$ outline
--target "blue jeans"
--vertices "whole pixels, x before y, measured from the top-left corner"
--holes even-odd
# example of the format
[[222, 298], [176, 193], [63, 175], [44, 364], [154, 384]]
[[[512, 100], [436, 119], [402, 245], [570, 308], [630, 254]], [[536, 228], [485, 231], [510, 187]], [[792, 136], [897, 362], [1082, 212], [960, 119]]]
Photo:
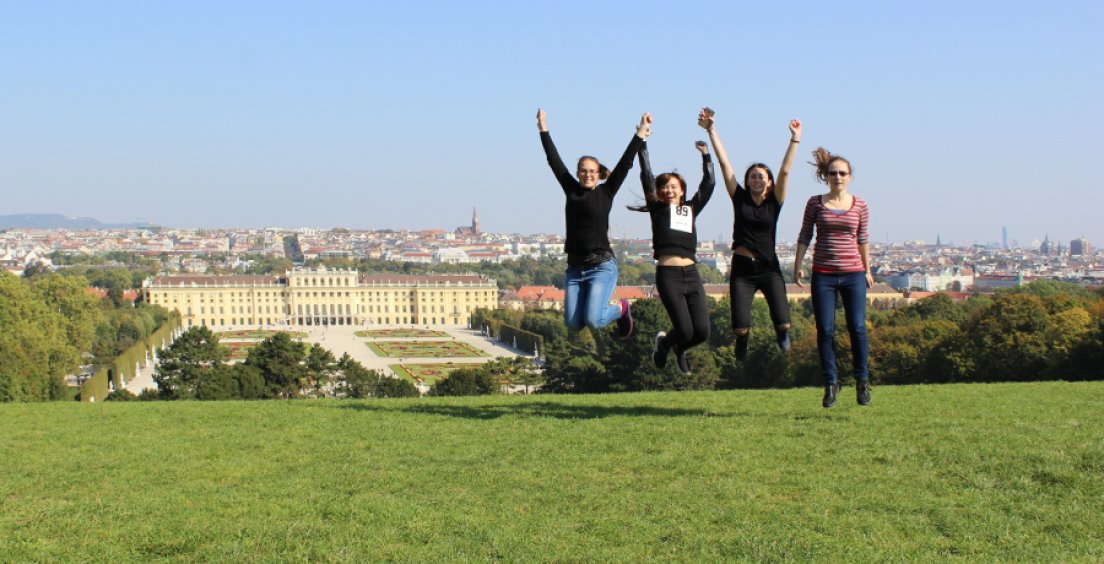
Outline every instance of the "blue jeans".
[[834, 335], [835, 327], [835, 310], [837, 293], [843, 300], [847, 329], [850, 334], [853, 374], [856, 381], [865, 381], [869, 378], [868, 367], [868, 342], [865, 317], [866, 301], [866, 278], [864, 272], [829, 274], [813, 272], [812, 277], [812, 285], [811, 294], [816, 324], [818, 351], [822, 370], [826, 384], [837, 384], [838, 380]]
[[566, 270], [564, 318], [566, 325], [571, 329], [581, 329], [584, 325], [592, 329], [602, 328], [621, 316], [620, 306], [609, 303], [618, 279], [618, 266], [614, 258], [593, 267], [570, 267]]

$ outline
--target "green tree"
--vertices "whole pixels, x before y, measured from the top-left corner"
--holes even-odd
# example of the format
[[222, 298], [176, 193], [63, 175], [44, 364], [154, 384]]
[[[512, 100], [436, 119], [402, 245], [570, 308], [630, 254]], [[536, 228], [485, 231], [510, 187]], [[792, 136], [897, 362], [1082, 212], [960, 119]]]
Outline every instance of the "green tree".
[[421, 394], [415, 385], [409, 381], [404, 379], [387, 377], [380, 377], [376, 383], [372, 393], [375, 398], [385, 398], [419, 397]]
[[591, 348], [569, 338], [556, 341], [546, 347], [545, 385], [541, 391], [548, 393], [592, 393], [608, 391], [609, 383], [605, 367]]
[[306, 382], [306, 368], [304, 364], [306, 357], [305, 347], [300, 343], [292, 341], [289, 334], [280, 332], [263, 341], [250, 350], [245, 364], [256, 367], [264, 378], [268, 392], [271, 396], [279, 398], [298, 398]]
[[429, 393], [432, 396], [457, 396], [490, 395], [498, 391], [500, 386], [492, 374], [484, 368], [462, 368], [454, 370], [445, 379], [437, 381], [432, 387]]
[[374, 389], [382, 377], [378, 371], [366, 369], [362, 364], [352, 358], [346, 353], [338, 362], [338, 366], [345, 396], [351, 398], [364, 398], [372, 396]]
[[333, 383], [338, 367], [338, 361], [330, 351], [316, 343], [312, 345], [305, 361], [306, 368], [305, 373], [307, 383], [315, 397], [320, 397], [323, 393], [323, 389]]
[[0, 271], [0, 401], [41, 401], [66, 398], [67, 392], [63, 377], [77, 369], [80, 350], [69, 341], [69, 332], [75, 328], [58, 310], [59, 306], [50, 304], [36, 295], [26, 283], [6, 271]]
[[225, 358], [225, 349], [219, 345], [219, 337], [205, 326], [194, 326], [185, 331], [168, 347], [161, 352], [159, 365], [154, 377], [163, 397], [170, 399], [195, 399], [200, 388], [209, 388], [200, 395], [211, 397], [210, 387], [222, 388], [220, 372]]

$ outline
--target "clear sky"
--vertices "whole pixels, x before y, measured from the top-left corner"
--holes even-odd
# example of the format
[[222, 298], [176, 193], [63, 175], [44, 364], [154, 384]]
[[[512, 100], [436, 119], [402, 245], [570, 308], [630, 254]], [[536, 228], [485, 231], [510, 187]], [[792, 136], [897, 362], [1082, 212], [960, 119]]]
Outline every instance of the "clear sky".
[[[695, 122], [699, 107], [710, 105], [735, 167], [761, 160], [777, 167], [788, 141], [787, 120], [801, 118], [806, 130], [778, 233], [781, 241], [795, 240], [805, 199], [825, 189], [813, 180], [808, 153], [820, 144], [849, 158], [855, 167], [851, 191], [869, 200], [874, 241], [995, 242], [1006, 224], [1010, 240], [1087, 238], [1104, 247], [1104, 1], [1078, 1], [770, 2], [574, 1], [541, 2], [123, 1], [72, 2], [0, 0], [0, 214], [54, 212], [120, 222], [142, 219], [173, 227], [249, 226], [449, 229], [468, 223], [474, 206], [486, 232], [562, 233], [564, 199], [543, 158], [534, 115], [543, 106], [553, 137], [567, 162], [586, 152], [612, 165], [623, 151], [642, 112], [656, 116], [650, 147], [656, 172], [679, 168], [695, 188], [701, 173], [692, 141], [705, 137]], [[623, 209], [641, 194], [634, 167], [611, 216], [613, 236], [648, 236], [648, 217]], [[730, 237], [732, 213], [721, 188], [698, 220], [702, 238]]]

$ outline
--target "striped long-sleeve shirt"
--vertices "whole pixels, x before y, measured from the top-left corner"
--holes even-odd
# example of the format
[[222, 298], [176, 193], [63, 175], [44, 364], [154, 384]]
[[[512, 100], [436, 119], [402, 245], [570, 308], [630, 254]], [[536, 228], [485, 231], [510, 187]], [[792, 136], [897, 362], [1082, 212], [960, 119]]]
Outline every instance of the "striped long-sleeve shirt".
[[810, 197], [806, 206], [801, 230], [798, 237], [798, 243], [808, 246], [813, 237], [814, 227], [816, 232], [816, 243], [813, 255], [813, 271], [824, 273], [849, 273], [866, 271], [859, 250], [859, 245], [868, 243], [868, 204], [861, 198], [854, 196], [851, 208], [844, 213], [836, 213], [824, 206], [821, 195]]

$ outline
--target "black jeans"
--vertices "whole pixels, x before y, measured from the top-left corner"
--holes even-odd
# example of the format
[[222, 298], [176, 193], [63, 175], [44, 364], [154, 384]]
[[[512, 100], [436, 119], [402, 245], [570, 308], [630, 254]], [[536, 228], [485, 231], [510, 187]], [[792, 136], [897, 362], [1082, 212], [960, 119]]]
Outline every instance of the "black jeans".
[[661, 346], [679, 353], [704, 342], [709, 338], [710, 324], [708, 313], [708, 299], [705, 293], [701, 277], [695, 265], [685, 267], [671, 266], [657, 266], [656, 275], [656, 283], [660, 298], [674, 326], [661, 341]]
[[749, 329], [751, 325], [751, 305], [756, 291], [762, 291], [767, 302], [772, 320], [776, 328], [790, 323], [790, 314], [784, 281], [779, 266], [760, 259], [754, 259], [734, 253], [732, 259], [730, 286], [732, 326], [734, 330]]

